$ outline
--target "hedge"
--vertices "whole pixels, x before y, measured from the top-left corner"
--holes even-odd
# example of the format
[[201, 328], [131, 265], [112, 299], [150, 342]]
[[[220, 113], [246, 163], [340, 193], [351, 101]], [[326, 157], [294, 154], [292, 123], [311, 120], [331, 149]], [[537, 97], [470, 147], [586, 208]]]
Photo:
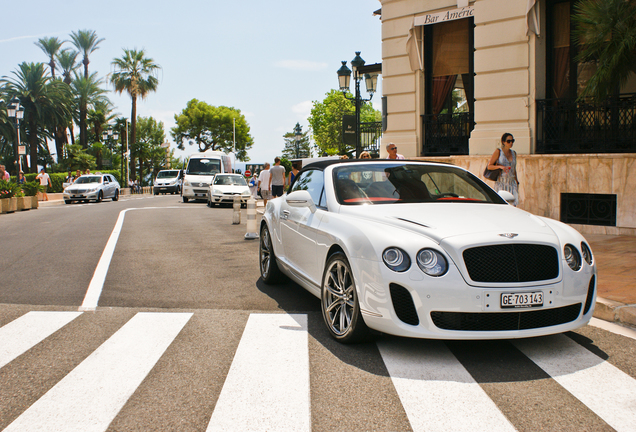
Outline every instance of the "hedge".
[[[46, 192], [53, 193], [59, 193], [63, 192], [63, 184], [68, 174], [66, 173], [49, 173], [52, 187]], [[127, 187], [127, 185], [122, 185], [120, 180], [121, 172], [118, 170], [102, 170], [94, 172], [90, 174], [96, 174], [100, 173], [113, 175], [117, 180], [122, 188]], [[29, 173], [25, 175], [26, 181], [34, 181], [38, 174]]]

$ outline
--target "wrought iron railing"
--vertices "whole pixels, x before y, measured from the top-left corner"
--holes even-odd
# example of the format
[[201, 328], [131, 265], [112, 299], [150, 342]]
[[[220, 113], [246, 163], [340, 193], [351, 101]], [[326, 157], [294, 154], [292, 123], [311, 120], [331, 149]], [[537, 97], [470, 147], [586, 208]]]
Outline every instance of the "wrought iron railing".
[[562, 153], [568, 154], [589, 153], [627, 153], [636, 152], [636, 94], [628, 94], [596, 105], [572, 100], [556, 99], [536, 100], [537, 110], [537, 127], [536, 134], [537, 138], [536, 153], [541, 154], [549, 154]]
[[423, 143], [423, 156], [430, 156], [469, 155], [469, 142], [470, 134], [474, 127], [474, 114], [467, 112], [462, 113], [431, 115], [422, 115], [423, 134], [424, 138]]
[[373, 154], [378, 154], [379, 152], [382, 133], [382, 121], [376, 122], [360, 122], [361, 143], [361, 147], [363, 151], [367, 151]]

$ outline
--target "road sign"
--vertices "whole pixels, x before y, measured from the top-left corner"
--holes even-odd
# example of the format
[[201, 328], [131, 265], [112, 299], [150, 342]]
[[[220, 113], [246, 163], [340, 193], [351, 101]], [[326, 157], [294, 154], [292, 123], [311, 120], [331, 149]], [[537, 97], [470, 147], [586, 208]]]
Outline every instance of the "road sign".
[[245, 172], [245, 176], [247, 177], [251, 176], [251, 172], [250, 170], [246, 170]]
[[18, 147], [18, 154], [21, 155], [26, 155], [26, 146], [22, 145], [21, 145], [19, 146]]

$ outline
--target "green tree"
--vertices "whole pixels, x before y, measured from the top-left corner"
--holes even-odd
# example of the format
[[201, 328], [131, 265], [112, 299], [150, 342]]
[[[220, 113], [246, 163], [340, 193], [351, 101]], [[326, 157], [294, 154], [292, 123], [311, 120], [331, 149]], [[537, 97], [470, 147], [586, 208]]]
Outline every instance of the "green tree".
[[615, 93], [619, 85], [625, 84], [631, 74], [636, 73], [636, 1], [626, 0], [583, 0], [575, 4], [572, 20], [574, 27], [573, 37], [580, 48], [576, 60], [580, 62], [595, 62], [596, 70], [587, 83], [580, 97], [591, 97], [597, 101], [601, 101]]
[[88, 79], [89, 77], [88, 71], [89, 59], [89, 55], [99, 48], [98, 46], [105, 38], [98, 39], [96, 32], [93, 30], [80, 30], [76, 32], [72, 32], [71, 37], [71, 41], [78, 51], [83, 54], [84, 78]]
[[[349, 100], [338, 90], [333, 89], [327, 93], [325, 98], [322, 102], [318, 101], [313, 101], [313, 107], [308, 121], [311, 127], [315, 144], [321, 155], [324, 151], [329, 154], [344, 154], [356, 149], [354, 146], [347, 146], [343, 143], [342, 136], [342, 117], [346, 114], [355, 115], [355, 106], [353, 102]], [[373, 108], [370, 103], [363, 103], [361, 107], [360, 117], [362, 122], [368, 122], [379, 121], [381, 118], [381, 113]]]
[[71, 94], [67, 86], [59, 80], [54, 80], [46, 72], [43, 63], [29, 63], [23, 62], [17, 71], [13, 71], [14, 78], [3, 77], [0, 82], [4, 84], [5, 100], [9, 100], [15, 96], [19, 98], [22, 105], [25, 109], [24, 120], [30, 151], [30, 158], [31, 162], [30, 171], [33, 173], [37, 172], [38, 148], [42, 139], [49, 136], [52, 125], [59, 122], [70, 115], [72, 100]]
[[98, 78], [96, 71], [87, 78], [75, 73], [75, 77], [71, 84], [71, 88], [75, 97], [77, 118], [80, 130], [80, 144], [84, 149], [88, 149], [87, 122], [88, 110], [98, 103], [103, 102], [106, 97], [104, 95], [107, 91], [101, 87], [103, 80]]
[[163, 122], [158, 122], [152, 117], [138, 117], [137, 121], [138, 129], [138, 137], [136, 142], [132, 145], [131, 152], [137, 154], [139, 178], [142, 180], [147, 177], [151, 180], [166, 162], [166, 154], [165, 149], [160, 146], [165, 142], [165, 132]]
[[213, 106], [193, 98], [181, 113], [175, 116], [176, 126], [171, 129], [171, 135], [181, 150], [185, 149], [184, 143], [197, 144], [200, 152], [211, 149], [226, 152], [231, 152], [235, 141], [235, 150], [236, 159], [242, 161], [249, 161], [247, 151], [253, 146], [253, 139], [250, 135], [250, 127], [241, 111], [232, 107], [218, 106]]
[[[63, 82], [70, 87], [73, 79], [72, 78], [73, 74], [79, 66], [76, 61], [79, 54], [77, 51], [70, 49], [64, 49], [58, 53], [56, 57], [58, 66], [62, 70]], [[73, 117], [68, 117], [63, 124], [57, 124], [56, 137], [56, 143], [58, 138], [63, 141], [64, 145], [68, 143], [66, 131], [68, 130], [71, 139], [71, 143], [74, 144], [75, 140], [72, 124], [73, 124]]]
[[[291, 132], [288, 132], [283, 136], [285, 144], [282, 154], [282, 157], [289, 159], [302, 158], [306, 158], [311, 157], [311, 147], [308, 130], [304, 132], [300, 135], [300, 139], [297, 144], [295, 130]], [[301, 129], [300, 124], [297, 122], [295, 129]]]
[[[124, 55], [120, 58], [116, 58], [111, 63], [115, 70], [111, 76], [111, 82], [114, 86], [117, 93], [123, 93], [124, 91], [130, 95], [132, 101], [131, 116], [131, 143], [136, 143], [136, 122], [137, 118], [136, 111], [137, 98], [145, 99], [149, 92], [156, 91], [158, 84], [158, 80], [156, 76], [161, 67], [150, 58], [146, 58], [144, 50], [132, 50], [124, 49]], [[136, 162], [131, 158], [132, 166]], [[135, 174], [133, 170], [133, 180]]]

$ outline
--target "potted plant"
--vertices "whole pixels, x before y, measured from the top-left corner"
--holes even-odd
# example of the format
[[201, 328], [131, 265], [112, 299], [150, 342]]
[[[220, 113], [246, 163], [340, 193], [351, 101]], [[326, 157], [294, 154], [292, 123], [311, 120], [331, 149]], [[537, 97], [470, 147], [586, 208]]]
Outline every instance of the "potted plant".
[[31, 208], [36, 209], [38, 208], [38, 202], [37, 193], [42, 190], [42, 188], [39, 183], [39, 181], [34, 181], [30, 182], [27, 182], [22, 185], [22, 189], [24, 193], [27, 198], [31, 198]]
[[15, 195], [15, 198], [17, 198], [17, 211], [30, 210], [32, 206], [32, 198], [30, 197], [25, 196], [24, 192], [20, 189]]
[[17, 210], [17, 198], [15, 198], [15, 194], [19, 191], [19, 186], [15, 183], [5, 180], [0, 180], [0, 205], [1, 213], [5, 213], [14, 212]]

